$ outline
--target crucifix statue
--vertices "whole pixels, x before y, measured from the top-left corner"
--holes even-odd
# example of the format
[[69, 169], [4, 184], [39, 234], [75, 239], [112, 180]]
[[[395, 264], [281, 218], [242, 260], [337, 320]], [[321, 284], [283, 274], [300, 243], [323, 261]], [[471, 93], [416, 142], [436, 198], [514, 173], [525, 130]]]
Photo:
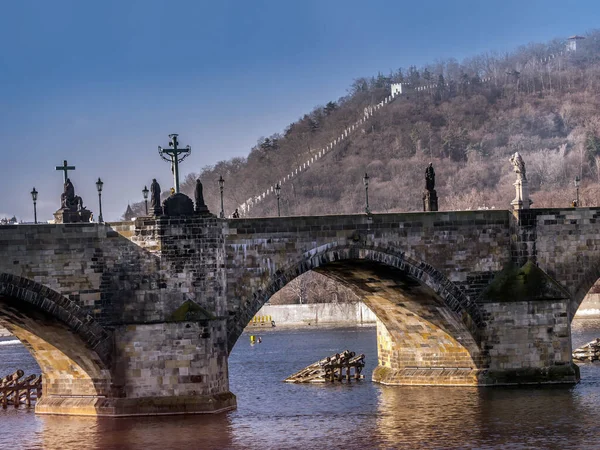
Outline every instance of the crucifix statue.
[[160, 145], [158, 149], [160, 156], [166, 161], [171, 162], [171, 165], [174, 178], [174, 185], [175, 193], [179, 193], [179, 163], [183, 161], [191, 152], [191, 148], [189, 145], [185, 148], [179, 148], [178, 134], [169, 134], [170, 141], [169, 144], [170, 149], [163, 149]]
[[60, 170], [63, 171], [64, 177], [64, 183], [66, 184], [68, 177], [68, 171], [70, 170], [74, 170], [76, 169], [75, 166], [70, 166], [67, 164], [67, 160], [64, 160], [63, 162], [63, 166], [56, 166], [56, 170]]

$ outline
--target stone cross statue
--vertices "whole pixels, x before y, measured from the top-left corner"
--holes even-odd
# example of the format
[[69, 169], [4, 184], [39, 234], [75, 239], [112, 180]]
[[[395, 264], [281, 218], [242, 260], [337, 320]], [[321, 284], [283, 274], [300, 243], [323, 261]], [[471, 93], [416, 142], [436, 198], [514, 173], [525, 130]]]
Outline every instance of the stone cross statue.
[[525, 164], [521, 156], [517, 151], [510, 157], [510, 162], [512, 163], [514, 172], [517, 173], [518, 180], [527, 180], [526, 173]]
[[426, 186], [426, 190], [431, 191], [435, 190], [435, 172], [432, 163], [430, 162], [425, 172]]
[[158, 215], [162, 214], [162, 209], [160, 201], [161, 189], [159, 184], [156, 179], [153, 179], [151, 186], [151, 205], [154, 215]]

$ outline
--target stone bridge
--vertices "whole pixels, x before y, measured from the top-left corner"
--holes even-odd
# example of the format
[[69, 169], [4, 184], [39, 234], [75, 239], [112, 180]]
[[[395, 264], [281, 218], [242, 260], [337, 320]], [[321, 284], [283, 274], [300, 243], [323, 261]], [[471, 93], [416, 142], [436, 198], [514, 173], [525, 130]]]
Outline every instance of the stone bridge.
[[244, 219], [218, 219], [214, 217], [140, 218], [134, 222], [107, 224], [17, 225], [0, 227], [0, 323], [20, 339], [39, 363], [45, 377], [43, 397], [36, 406], [37, 413], [111, 416], [217, 412], [236, 407], [235, 397], [229, 390], [227, 358], [247, 323], [270, 297], [294, 278], [312, 269], [340, 281], [354, 290], [378, 317], [378, 364], [372, 379], [387, 384], [493, 385], [535, 383], [577, 383], [580, 374], [571, 359], [571, 320], [585, 294], [600, 276], [600, 229], [596, 224], [600, 208], [509, 210]]

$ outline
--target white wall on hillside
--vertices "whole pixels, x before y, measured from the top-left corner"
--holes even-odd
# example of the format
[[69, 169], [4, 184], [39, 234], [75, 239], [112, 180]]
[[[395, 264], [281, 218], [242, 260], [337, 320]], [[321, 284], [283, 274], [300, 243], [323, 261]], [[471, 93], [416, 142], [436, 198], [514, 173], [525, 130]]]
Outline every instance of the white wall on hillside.
[[276, 324], [287, 325], [308, 325], [341, 323], [354, 324], [376, 323], [376, 316], [363, 302], [356, 303], [332, 303], [312, 304], [290, 305], [264, 305], [255, 316], [271, 316], [271, 318]]
[[402, 83], [392, 83], [391, 86], [391, 95], [394, 96], [402, 94]]

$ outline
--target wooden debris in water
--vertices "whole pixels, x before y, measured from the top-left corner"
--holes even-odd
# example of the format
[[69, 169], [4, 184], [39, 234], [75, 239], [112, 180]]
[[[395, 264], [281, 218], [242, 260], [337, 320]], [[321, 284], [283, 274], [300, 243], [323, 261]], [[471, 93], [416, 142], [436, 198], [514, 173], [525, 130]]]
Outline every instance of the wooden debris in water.
[[364, 366], [365, 354], [357, 355], [353, 352], [346, 350], [344, 352], [333, 355], [314, 363], [285, 379], [284, 382], [301, 383], [319, 383], [341, 381], [345, 380], [349, 382], [353, 379], [358, 380], [365, 378], [361, 373]]
[[42, 396], [42, 376], [31, 375], [22, 379], [24, 372], [18, 369], [15, 373], [0, 379], [0, 403], [3, 409], [7, 409], [8, 405], [12, 405], [17, 409], [21, 404], [29, 407]]
[[595, 340], [588, 343], [583, 346], [578, 348], [573, 351], [572, 355], [573, 359], [580, 361], [587, 361], [592, 362], [600, 360], [600, 338], [596, 338]]

